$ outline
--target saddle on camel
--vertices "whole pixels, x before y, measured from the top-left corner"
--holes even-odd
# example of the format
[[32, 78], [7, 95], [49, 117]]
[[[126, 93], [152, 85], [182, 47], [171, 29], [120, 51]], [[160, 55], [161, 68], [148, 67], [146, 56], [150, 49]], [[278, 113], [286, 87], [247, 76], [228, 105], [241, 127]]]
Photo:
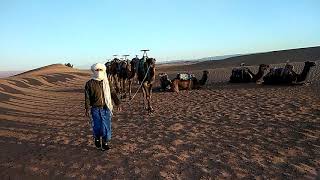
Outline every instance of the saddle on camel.
[[[293, 81], [294, 78], [293, 77], [297, 75], [293, 70], [294, 69], [293, 65], [287, 64], [286, 64], [284, 68], [278, 68], [280, 67], [276, 68], [278, 67], [274, 68], [271, 68], [269, 73], [271, 73], [267, 75], [273, 77], [279, 77], [285, 81], [289, 80], [288, 79], [288, 78], [292, 78]], [[290, 79], [289, 81], [291, 81]]]
[[203, 73], [202, 78], [199, 80], [196, 78], [194, 74], [188, 73], [179, 73], [176, 78], [172, 80], [171, 87], [170, 89], [174, 92], [178, 92], [181, 90], [187, 90], [198, 89], [205, 85], [207, 81], [209, 72], [206, 70], [204, 70]]
[[244, 63], [241, 63], [240, 67], [232, 69], [232, 74], [231, 74], [229, 82], [232, 83], [245, 83], [256, 82], [263, 77], [263, 76], [265, 72], [269, 67], [269, 65], [264, 64], [260, 64], [259, 67], [258, 71], [255, 75], [247, 66], [246, 68]]
[[270, 69], [270, 72], [266, 74], [263, 78], [264, 82], [262, 83], [267, 84], [287, 84], [292, 85], [297, 84], [297, 85], [301, 84], [305, 84], [304, 83], [308, 76], [312, 67], [316, 66], [316, 63], [311, 61], [306, 61], [304, 64], [304, 66], [302, 72], [299, 74], [294, 71], [294, 66], [287, 63], [284, 68], [274, 68]]
[[236, 68], [233, 68], [232, 70], [232, 74], [230, 78], [230, 82], [245, 81], [249, 81], [253, 78], [251, 74], [250, 75], [249, 70], [247, 67], [246, 68], [244, 63], [241, 63], [240, 67]]

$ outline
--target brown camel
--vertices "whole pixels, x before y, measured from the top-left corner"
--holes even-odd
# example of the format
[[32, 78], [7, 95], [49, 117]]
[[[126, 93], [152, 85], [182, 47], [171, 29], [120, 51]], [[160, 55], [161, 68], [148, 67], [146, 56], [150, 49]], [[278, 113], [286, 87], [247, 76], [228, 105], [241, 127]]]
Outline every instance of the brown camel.
[[120, 69], [119, 76], [120, 86], [120, 90], [121, 98], [126, 98], [127, 88], [126, 83], [128, 83], [129, 99], [131, 99], [131, 92], [132, 82], [135, 76], [136, 71], [135, 67], [136, 67], [135, 63], [137, 62], [136, 58], [133, 58], [131, 61], [127, 60], [120, 62]]
[[179, 90], [185, 90], [198, 89], [205, 85], [206, 81], [207, 81], [209, 72], [205, 70], [203, 73], [202, 77], [199, 81], [196, 77], [192, 77], [188, 80], [183, 80], [178, 77], [172, 80], [171, 86], [171, 90], [174, 92], [179, 92]]
[[256, 82], [263, 77], [263, 76], [265, 72], [269, 67], [270, 66], [265, 64], [261, 64], [259, 65], [259, 69], [257, 73], [258, 74], [254, 74], [249, 68], [245, 67], [236, 68], [232, 70], [232, 74], [230, 77], [230, 78], [229, 82], [234, 83], [243, 83]]
[[295, 73], [293, 70], [293, 66], [288, 64], [287, 64], [285, 68], [283, 68], [271, 69], [269, 73], [264, 76], [263, 79], [264, 80], [263, 84], [300, 84], [304, 81], [305, 81], [311, 69], [311, 67], [316, 66], [316, 63], [314, 62], [306, 61], [302, 72], [299, 74]]
[[110, 63], [106, 63], [107, 69], [107, 74], [109, 79], [111, 83], [113, 83], [114, 86], [117, 93], [121, 92], [120, 91], [119, 79], [120, 67], [120, 60], [118, 58], [114, 58]]
[[143, 101], [144, 107], [149, 113], [153, 112], [153, 109], [151, 105], [152, 89], [153, 84], [155, 80], [155, 64], [156, 60], [153, 58], [148, 58], [147, 56], [143, 56], [143, 58], [139, 60], [137, 67], [139, 68], [137, 70], [138, 80], [141, 84], [143, 92], [143, 97], [144, 95]]

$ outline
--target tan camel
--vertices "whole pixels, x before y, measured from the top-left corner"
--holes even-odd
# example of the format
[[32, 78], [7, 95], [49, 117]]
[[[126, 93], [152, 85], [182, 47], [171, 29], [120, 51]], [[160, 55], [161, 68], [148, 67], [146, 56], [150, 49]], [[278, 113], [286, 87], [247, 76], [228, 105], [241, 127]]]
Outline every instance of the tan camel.
[[174, 92], [179, 92], [181, 90], [185, 90], [198, 89], [205, 85], [206, 81], [207, 81], [209, 72], [205, 70], [203, 73], [202, 77], [199, 81], [196, 77], [192, 77], [188, 80], [183, 80], [178, 77], [172, 80], [171, 86], [171, 90]]

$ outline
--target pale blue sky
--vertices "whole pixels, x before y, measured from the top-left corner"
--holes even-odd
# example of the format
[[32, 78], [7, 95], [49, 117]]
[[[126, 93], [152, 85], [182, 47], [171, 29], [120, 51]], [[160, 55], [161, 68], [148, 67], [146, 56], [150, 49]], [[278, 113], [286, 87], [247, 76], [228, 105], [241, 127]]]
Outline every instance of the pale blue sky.
[[136, 54], [141, 54], [139, 50], [146, 48], [151, 49], [149, 55], [161, 61], [166, 60], [189, 59], [220, 55], [258, 52], [320, 45], [320, 0], [314, 0], [181, 0], [74, 0], [0, 0], [0, 70], [25, 70], [55, 63], [62, 63], [69, 62], [77, 66], [89, 65], [96, 62], [111, 58], [113, 54], [130, 54], [131, 58]]

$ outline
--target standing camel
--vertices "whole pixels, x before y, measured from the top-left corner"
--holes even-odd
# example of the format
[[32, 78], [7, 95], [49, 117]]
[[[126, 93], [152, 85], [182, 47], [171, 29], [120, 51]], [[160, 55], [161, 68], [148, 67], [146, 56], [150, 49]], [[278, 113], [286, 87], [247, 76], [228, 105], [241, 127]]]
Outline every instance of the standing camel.
[[[138, 80], [141, 84], [143, 92], [143, 97], [144, 95], [143, 101], [144, 107], [149, 113], [153, 112], [153, 109], [151, 105], [152, 87], [155, 80], [155, 64], [156, 60], [153, 58], [148, 58], [145, 52], [149, 50], [141, 50], [144, 51], [144, 54], [142, 58], [138, 63], [139, 63], [137, 71], [138, 79]], [[146, 103], [147, 101], [147, 105]]]
[[111, 65], [110, 63], [108, 70], [111, 71], [107, 74], [109, 74], [110, 82], [114, 84], [116, 91], [118, 94], [120, 91], [119, 81], [120, 67], [120, 60], [118, 58], [114, 58], [111, 62]]
[[[129, 99], [131, 99], [131, 88], [133, 79], [135, 76], [135, 71], [136, 73], [135, 66], [136, 68], [135, 64], [136, 60], [135, 58], [130, 61], [126, 58], [125, 58], [125, 60], [120, 63], [120, 71], [119, 75], [120, 87], [121, 98], [126, 98], [127, 89], [126, 88], [126, 83], [128, 83]], [[125, 55], [125, 57], [129, 56], [127, 55]]]

